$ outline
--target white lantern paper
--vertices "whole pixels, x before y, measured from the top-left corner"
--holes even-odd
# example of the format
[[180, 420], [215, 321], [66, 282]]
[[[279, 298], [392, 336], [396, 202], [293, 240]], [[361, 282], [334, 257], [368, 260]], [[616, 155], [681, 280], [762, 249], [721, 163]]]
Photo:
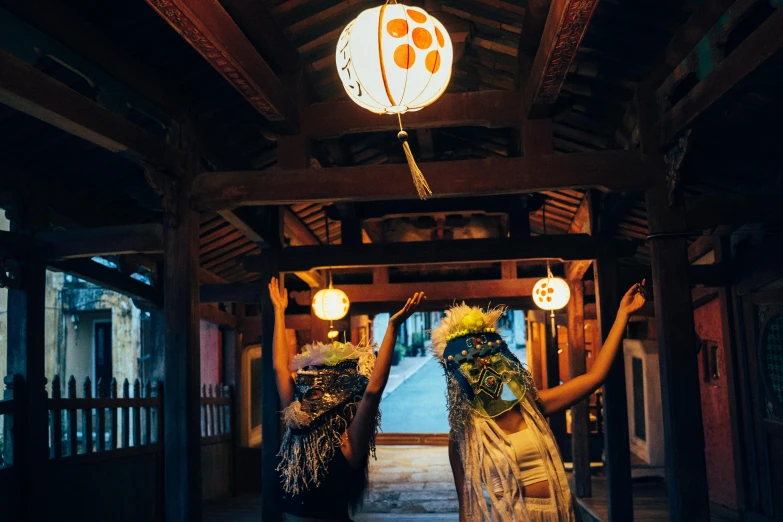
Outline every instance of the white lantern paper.
[[566, 306], [570, 298], [570, 288], [568, 284], [564, 279], [550, 276], [540, 280], [534, 285], [533, 292], [533, 299], [535, 304], [540, 308], [544, 310], [559, 310]]
[[313, 296], [312, 303], [312, 308], [317, 317], [323, 320], [332, 321], [342, 319], [348, 312], [350, 305], [347, 295], [341, 290], [330, 287], [319, 291]]
[[422, 9], [401, 4], [386, 4], [363, 12], [345, 27], [339, 39], [336, 52], [336, 65], [344, 88], [353, 101], [363, 108], [378, 114], [398, 114], [423, 108], [435, 101], [445, 90], [450, 80], [453, 55], [452, 43], [446, 30], [442, 24]]

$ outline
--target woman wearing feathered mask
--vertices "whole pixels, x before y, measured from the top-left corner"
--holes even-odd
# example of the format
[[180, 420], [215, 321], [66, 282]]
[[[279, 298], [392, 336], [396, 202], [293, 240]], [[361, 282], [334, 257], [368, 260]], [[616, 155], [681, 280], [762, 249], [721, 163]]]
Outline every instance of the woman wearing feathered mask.
[[520, 363], [494, 328], [506, 308], [500, 307], [485, 311], [462, 304], [447, 311], [443, 320], [432, 332], [433, 354], [445, 368], [447, 381], [450, 431], [449, 455], [457, 489], [461, 522], [573, 522], [577, 520], [572, 498], [559, 451], [545, 417], [568, 408], [588, 396], [603, 383], [618, 351], [629, 316], [642, 307], [645, 301], [644, 281], [631, 287], [622, 299], [615, 322], [590, 371], [559, 386], [536, 391], [531, 375]]
[[333, 342], [328, 344], [316, 343], [304, 346], [299, 354], [290, 354], [285, 334], [285, 310], [288, 304], [287, 290], [280, 291], [278, 279], [272, 278], [268, 289], [275, 309], [274, 360], [278, 390], [283, 408], [285, 431], [279, 455], [281, 459], [278, 467], [284, 488], [282, 507], [288, 522], [350, 522], [350, 513], [361, 504], [368, 484], [368, 461], [375, 448], [375, 438], [379, 425], [379, 403], [387, 382], [400, 325], [414, 313], [425, 296], [422, 292], [414, 294], [400, 311], [392, 316], [376, 359], [372, 345]]

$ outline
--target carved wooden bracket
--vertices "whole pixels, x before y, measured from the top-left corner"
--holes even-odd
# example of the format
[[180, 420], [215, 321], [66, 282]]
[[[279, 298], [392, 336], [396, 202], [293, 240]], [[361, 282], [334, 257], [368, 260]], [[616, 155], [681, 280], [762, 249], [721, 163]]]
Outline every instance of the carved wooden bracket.
[[664, 157], [664, 162], [667, 168], [666, 178], [668, 190], [668, 198], [669, 206], [673, 206], [677, 198], [677, 193], [679, 190], [681, 178], [680, 175], [680, 168], [687, 151], [691, 129], [687, 129], [683, 134], [671, 148], [669, 149]]
[[145, 178], [147, 182], [162, 198], [162, 204], [166, 213], [168, 226], [176, 226], [177, 208], [177, 198], [178, 182], [163, 169], [157, 166], [149, 164], [144, 165]]

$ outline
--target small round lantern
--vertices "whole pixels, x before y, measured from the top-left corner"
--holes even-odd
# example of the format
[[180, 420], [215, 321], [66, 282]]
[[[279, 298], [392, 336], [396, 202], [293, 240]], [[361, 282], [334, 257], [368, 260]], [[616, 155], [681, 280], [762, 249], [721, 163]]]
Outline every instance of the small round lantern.
[[570, 288], [567, 282], [561, 278], [554, 277], [548, 264], [547, 267], [548, 276], [540, 280], [534, 285], [532, 294], [534, 302], [539, 308], [550, 311], [551, 326], [553, 338], [556, 336], [555, 319], [554, 311], [561, 309], [567, 305], [570, 299]]
[[312, 308], [317, 317], [323, 320], [332, 321], [342, 319], [348, 312], [350, 305], [349, 299], [343, 291], [334, 288], [330, 287], [319, 291], [313, 296], [312, 303]]
[[533, 292], [533, 298], [536, 305], [543, 310], [559, 310], [566, 306], [570, 298], [570, 288], [568, 284], [564, 279], [550, 276], [540, 280], [534, 285]]
[[378, 114], [397, 114], [400, 124], [398, 138], [402, 143], [419, 196], [424, 200], [431, 192], [421, 172], [416, 165], [407, 142], [408, 136], [403, 129], [399, 114], [422, 109], [437, 100], [446, 89], [450, 80], [453, 55], [452, 44], [445, 26], [421, 8], [395, 3], [387, 4], [364, 11], [346, 26], [338, 41], [336, 52], [336, 66], [343, 85], [350, 98], [361, 107]]

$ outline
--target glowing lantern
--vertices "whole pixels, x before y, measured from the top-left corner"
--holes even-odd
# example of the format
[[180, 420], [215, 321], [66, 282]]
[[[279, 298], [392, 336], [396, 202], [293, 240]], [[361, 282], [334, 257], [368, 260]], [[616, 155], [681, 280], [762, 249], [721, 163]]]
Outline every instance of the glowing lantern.
[[312, 303], [312, 308], [317, 317], [323, 320], [332, 321], [342, 319], [348, 312], [350, 305], [349, 299], [343, 291], [334, 288], [330, 287], [319, 291], [313, 296]]
[[[346, 26], [338, 41], [336, 52], [336, 66], [343, 85], [350, 98], [361, 107], [378, 114], [400, 114], [410, 111], [417, 111], [438, 99], [447, 87], [450, 79], [453, 56], [452, 44], [447, 31], [440, 22], [420, 8], [394, 3], [389, 4], [366, 10]], [[399, 139], [402, 143], [420, 198], [425, 199], [431, 192], [413, 158], [400, 120]]]
[[554, 311], [561, 309], [567, 305], [570, 299], [570, 288], [567, 282], [561, 278], [554, 277], [548, 264], [547, 266], [548, 276], [538, 281], [533, 288], [533, 299], [535, 304], [541, 309], [551, 311], [550, 315], [552, 328], [552, 333], [553, 337], [556, 335]]

